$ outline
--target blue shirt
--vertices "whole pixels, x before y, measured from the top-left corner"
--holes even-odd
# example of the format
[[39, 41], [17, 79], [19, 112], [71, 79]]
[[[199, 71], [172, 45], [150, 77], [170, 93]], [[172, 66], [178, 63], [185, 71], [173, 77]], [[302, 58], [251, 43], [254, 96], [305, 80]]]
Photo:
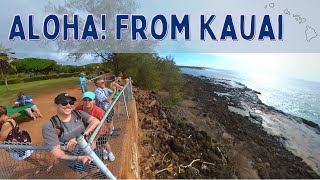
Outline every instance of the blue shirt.
[[86, 80], [88, 80], [84, 77], [80, 77], [79, 79], [80, 81], [80, 85], [81, 85], [85, 86], [86, 84]]
[[24, 101], [26, 100], [30, 100], [32, 98], [29, 96], [25, 96], [25, 99], [21, 99], [21, 98], [16, 99], [16, 102], [20, 103], [24, 102], [25, 102], [26, 103], [25, 104], [26, 105], [34, 105], [34, 103], [32, 102], [26, 102]]
[[97, 87], [94, 92], [96, 97], [96, 105], [101, 108], [105, 111], [107, 111], [109, 108], [111, 104], [111, 102], [109, 103], [105, 101], [113, 92], [113, 91], [107, 88], [103, 88], [103, 89], [99, 87]]

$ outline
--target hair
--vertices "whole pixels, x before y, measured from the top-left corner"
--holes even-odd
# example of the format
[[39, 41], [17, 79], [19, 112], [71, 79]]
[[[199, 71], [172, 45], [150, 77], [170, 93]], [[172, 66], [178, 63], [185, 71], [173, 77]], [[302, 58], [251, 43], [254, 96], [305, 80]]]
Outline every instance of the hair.
[[17, 95], [18, 99], [19, 98], [23, 95], [25, 94], [23, 92], [19, 92]]
[[5, 106], [0, 105], [0, 116], [5, 115], [7, 115], [7, 110]]
[[116, 74], [116, 76], [120, 76], [120, 74], [124, 74], [120, 71]]
[[99, 77], [95, 79], [94, 80], [95, 85], [97, 85], [97, 82], [101, 80], [105, 80], [101, 77]]
[[128, 78], [126, 74], [127, 73], [123, 73], [123, 75], [122, 79], [127, 79]]

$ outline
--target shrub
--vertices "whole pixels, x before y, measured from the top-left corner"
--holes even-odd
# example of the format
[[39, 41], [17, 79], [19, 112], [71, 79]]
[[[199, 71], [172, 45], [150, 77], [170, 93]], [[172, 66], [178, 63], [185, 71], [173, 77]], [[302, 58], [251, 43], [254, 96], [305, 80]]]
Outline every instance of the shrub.
[[74, 73], [62, 73], [58, 74], [59, 78], [73, 77], [79, 76], [80, 73], [78, 72]]
[[55, 79], [59, 78], [59, 75], [57, 74], [54, 74], [46, 76], [50, 79]]
[[178, 104], [181, 100], [182, 75], [179, 68], [175, 64], [173, 58], [167, 57], [160, 57], [156, 54], [126, 54], [114, 54], [109, 62], [105, 63], [107, 68], [111, 64], [116, 68], [115, 71], [120, 71], [127, 74], [127, 76], [132, 77], [132, 78], [136, 85], [143, 89], [164, 89], [168, 91], [171, 97], [165, 98], [166, 104]]
[[31, 82], [33, 81], [46, 80], [50, 78], [47, 76], [33, 76], [35, 77], [24, 78], [23, 81], [26, 82]]
[[10, 79], [6, 82], [9, 84], [14, 84], [21, 83], [24, 81], [22, 79], [16, 78], [14, 79]]

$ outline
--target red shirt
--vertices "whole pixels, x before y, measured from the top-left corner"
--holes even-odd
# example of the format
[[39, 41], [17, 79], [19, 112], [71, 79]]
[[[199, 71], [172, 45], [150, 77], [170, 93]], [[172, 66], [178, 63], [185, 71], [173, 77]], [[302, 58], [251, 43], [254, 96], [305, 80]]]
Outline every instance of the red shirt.
[[[93, 105], [92, 110], [91, 108], [90, 112], [86, 112], [92, 116], [96, 117], [98, 120], [101, 120], [103, 117], [105, 113], [104, 110], [103, 110], [97, 106], [95, 105]], [[84, 106], [82, 105], [80, 105], [75, 108], [76, 110], [80, 110], [84, 111]]]
[[[103, 117], [105, 113], [105, 111], [97, 106], [95, 105], [94, 105], [88, 114], [90, 114], [90, 115], [95, 117], [99, 120], [101, 120]], [[103, 124], [100, 130], [100, 135], [104, 135], [104, 134], [108, 133], [108, 129], [105, 122], [104, 124], [103, 122]], [[84, 111], [84, 106], [82, 105], [80, 105], [76, 107], [75, 110], [80, 110]]]

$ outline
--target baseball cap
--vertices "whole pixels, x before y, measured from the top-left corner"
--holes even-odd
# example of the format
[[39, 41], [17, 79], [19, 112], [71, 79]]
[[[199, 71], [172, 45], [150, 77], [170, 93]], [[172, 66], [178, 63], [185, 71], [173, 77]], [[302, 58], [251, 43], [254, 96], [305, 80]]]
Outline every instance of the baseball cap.
[[83, 99], [86, 98], [90, 98], [92, 100], [96, 99], [95, 98], [95, 94], [92, 92], [88, 92], [90, 91], [86, 92], [83, 94]]
[[67, 100], [68, 99], [72, 99], [70, 100], [76, 101], [76, 98], [72, 96], [71, 96], [67, 93], [62, 93], [58, 95], [55, 99], [55, 101], [54, 99], [55, 104], [59, 104]]

